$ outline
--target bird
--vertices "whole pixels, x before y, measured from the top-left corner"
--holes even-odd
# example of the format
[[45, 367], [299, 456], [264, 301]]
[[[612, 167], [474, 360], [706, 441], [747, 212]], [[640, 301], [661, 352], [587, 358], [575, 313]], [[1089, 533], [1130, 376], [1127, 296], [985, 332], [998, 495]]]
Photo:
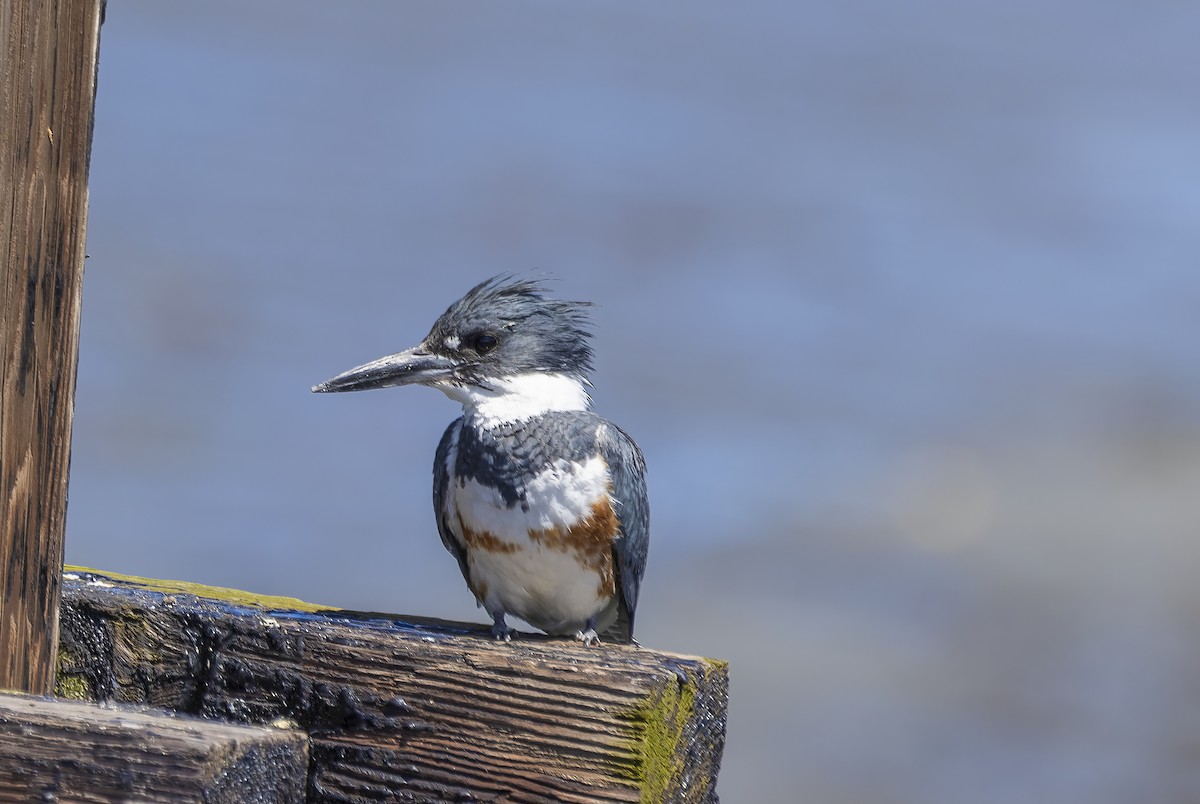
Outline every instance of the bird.
[[313, 393], [347, 392], [412, 385], [433, 387], [462, 405], [462, 415], [449, 425], [437, 446], [434, 463], [433, 503], [440, 539], [455, 560], [477, 603], [492, 619], [491, 636], [507, 643], [515, 635], [506, 618], [514, 615], [550, 635], [572, 637], [590, 647], [604, 640], [634, 644], [633, 627], [649, 546], [649, 512], [644, 455], [634, 440], [620, 428], [591, 411], [590, 380], [593, 358], [588, 303], [550, 298], [541, 281], [502, 274], [483, 281], [449, 306], [418, 345], [350, 369], [312, 388]]

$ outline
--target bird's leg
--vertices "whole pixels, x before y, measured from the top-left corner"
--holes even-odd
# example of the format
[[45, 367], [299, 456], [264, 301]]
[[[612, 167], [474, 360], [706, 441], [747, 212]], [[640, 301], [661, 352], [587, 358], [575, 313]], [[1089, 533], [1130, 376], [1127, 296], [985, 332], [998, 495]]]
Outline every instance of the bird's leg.
[[599, 645], [601, 641], [595, 629], [595, 617], [591, 617], [586, 621], [584, 630], [577, 631], [575, 635], [575, 639], [590, 647]]
[[509, 627], [506, 622], [506, 613], [502, 609], [489, 612], [493, 618], [492, 634], [495, 639], [499, 641], [510, 642], [515, 630]]

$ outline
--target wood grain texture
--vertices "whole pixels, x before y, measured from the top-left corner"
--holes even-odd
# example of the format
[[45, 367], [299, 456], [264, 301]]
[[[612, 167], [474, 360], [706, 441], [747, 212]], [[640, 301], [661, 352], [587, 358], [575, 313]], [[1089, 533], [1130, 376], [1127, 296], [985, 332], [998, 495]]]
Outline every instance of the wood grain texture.
[[80, 287], [83, 273], [89, 165], [102, 0], [0, 1], [0, 295], [0, 688], [45, 693], [53, 683], [58, 608], [78, 344]]
[[254, 726], [238, 726], [138, 709], [14, 695], [0, 695], [0, 802], [57, 801], [99, 802], [122, 801], [158, 801], [242, 804], [249, 801], [286, 803], [302, 800], [306, 786], [309, 741], [305, 732]]
[[192, 587], [155, 591], [156, 583], [71, 571], [64, 583], [62, 662], [57, 693], [102, 701], [127, 701], [237, 722], [260, 723], [283, 717], [297, 723], [312, 736], [307, 801], [436, 801], [549, 802], [716, 801], [716, 781], [725, 734], [728, 668], [723, 662], [612, 644], [590, 649], [574, 641], [520, 634], [511, 644], [494, 642], [487, 627], [333, 610], [311, 612], [273, 609], [242, 593]]

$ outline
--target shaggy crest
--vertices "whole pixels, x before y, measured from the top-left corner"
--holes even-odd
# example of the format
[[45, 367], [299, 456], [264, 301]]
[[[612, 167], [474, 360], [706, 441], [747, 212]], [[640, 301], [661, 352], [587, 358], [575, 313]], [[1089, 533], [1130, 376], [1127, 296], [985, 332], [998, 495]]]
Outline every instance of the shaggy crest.
[[[537, 280], [500, 275], [480, 283], [451, 305], [435, 323], [424, 343], [432, 351], [445, 354], [472, 354], [472, 363], [481, 368], [486, 366], [489, 373], [518, 374], [530, 372], [559, 373], [585, 379], [592, 369], [592, 357], [590, 323], [586, 310], [591, 303], [549, 299], [543, 286]], [[474, 348], [481, 337], [494, 338], [497, 342], [486, 351]]]

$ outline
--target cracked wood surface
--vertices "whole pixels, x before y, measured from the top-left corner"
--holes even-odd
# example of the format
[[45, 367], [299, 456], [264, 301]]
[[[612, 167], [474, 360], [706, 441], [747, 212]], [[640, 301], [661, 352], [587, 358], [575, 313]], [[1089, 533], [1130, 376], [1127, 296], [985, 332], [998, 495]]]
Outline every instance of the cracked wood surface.
[[311, 735], [308, 801], [454, 801], [537, 802], [716, 801], [716, 778], [724, 742], [728, 668], [724, 662], [611, 644], [591, 649], [572, 641], [522, 634], [510, 645], [493, 641], [487, 627], [328, 609], [222, 590], [77, 571], [65, 576], [59, 694], [104, 701], [127, 701], [234, 722], [261, 723], [284, 718]]
[[0, 695], [0, 802], [55, 801], [94, 802], [125, 801], [204, 802], [208, 804], [241, 804], [248, 801], [288, 804], [304, 797], [308, 759], [307, 735], [300, 731], [228, 724], [170, 715], [146, 709], [12, 695]]

